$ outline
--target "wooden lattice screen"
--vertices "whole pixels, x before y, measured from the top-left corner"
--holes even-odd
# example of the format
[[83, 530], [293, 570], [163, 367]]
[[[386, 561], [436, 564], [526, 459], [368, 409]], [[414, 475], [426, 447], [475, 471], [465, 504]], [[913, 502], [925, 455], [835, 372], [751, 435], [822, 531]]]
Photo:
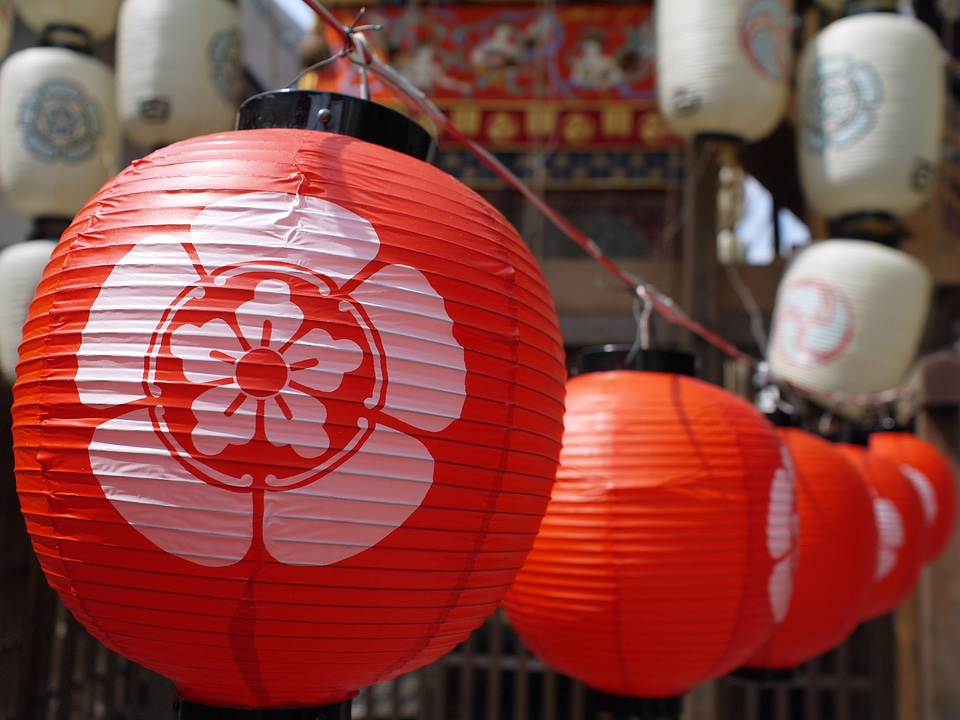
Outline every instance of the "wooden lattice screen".
[[[591, 712], [583, 685], [549, 669], [522, 647], [501, 613], [497, 614], [455, 651], [429, 667], [363, 690], [351, 705], [355, 720], [609, 720], [608, 714]], [[48, 648], [38, 648], [48, 664], [40, 668], [35, 661], [32, 682], [25, 678], [17, 659], [24, 645], [10, 643], [6, 625], [0, 660], [0, 719], [5, 720], [176, 720], [175, 700], [169, 682], [102, 648], [59, 604], [41, 633], [23, 632], [43, 645], [41, 634], [47, 636]], [[888, 618], [860, 628], [847, 644], [807, 665], [798, 679], [774, 685], [728, 677], [716, 684], [716, 720], [896, 720], [892, 674], [892, 629]]]

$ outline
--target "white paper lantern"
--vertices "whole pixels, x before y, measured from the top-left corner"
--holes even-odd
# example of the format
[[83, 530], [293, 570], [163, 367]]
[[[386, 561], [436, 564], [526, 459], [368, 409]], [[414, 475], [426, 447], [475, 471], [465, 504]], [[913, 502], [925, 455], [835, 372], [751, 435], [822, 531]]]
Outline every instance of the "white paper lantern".
[[225, 0], [124, 0], [120, 10], [117, 32], [117, 93], [118, 113], [127, 136], [136, 144], [150, 149], [190, 137], [234, 129], [241, 76], [240, 32], [236, 6]]
[[37, 285], [48, 262], [53, 249], [58, 241], [54, 239], [36, 239], [11, 245], [0, 250], [0, 322], [0, 374], [4, 382], [12, 386], [15, 381], [22, 330], [29, 306], [33, 299]]
[[811, 208], [831, 219], [860, 214], [878, 214], [896, 218], [917, 210], [929, 197], [939, 162], [945, 106], [945, 81], [941, 47], [934, 32], [917, 19], [896, 14], [875, 12], [854, 15], [832, 22], [806, 46], [798, 67], [798, 100], [800, 104], [798, 155], [802, 187]]
[[0, 65], [0, 187], [11, 208], [27, 216], [72, 217], [101, 186], [118, 171], [121, 148], [121, 140], [115, 111], [112, 69], [100, 60], [68, 49], [55, 47], [33, 47], [14, 53]]
[[103, 39], [112, 34], [116, 26], [117, 11], [121, 0], [16, 0], [17, 11], [24, 24], [35, 32], [41, 33], [52, 25], [57, 26], [67, 26], [83, 30], [95, 41]]
[[772, 372], [804, 388], [828, 395], [834, 393], [876, 393], [893, 388], [901, 383], [917, 351], [929, 307], [932, 279], [924, 266], [906, 253], [874, 242], [860, 240], [833, 239], [815, 243], [802, 250], [786, 270], [777, 291], [767, 358]]
[[787, 105], [792, 68], [792, 0], [659, 0], [656, 4], [656, 29], [659, 103], [661, 112], [674, 131], [688, 137], [700, 135], [726, 135], [749, 141], [759, 140], [774, 130], [783, 117]]

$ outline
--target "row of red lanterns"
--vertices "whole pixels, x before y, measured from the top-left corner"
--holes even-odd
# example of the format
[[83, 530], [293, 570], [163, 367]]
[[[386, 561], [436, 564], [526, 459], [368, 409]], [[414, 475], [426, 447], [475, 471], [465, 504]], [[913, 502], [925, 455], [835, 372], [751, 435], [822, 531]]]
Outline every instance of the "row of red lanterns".
[[[938, 38], [918, 20], [889, 12], [867, 12], [833, 21], [806, 44], [796, 69], [798, 113], [795, 125], [800, 175], [806, 200], [844, 234], [804, 249], [789, 265], [778, 290], [767, 354], [770, 370], [805, 393], [834, 404], [835, 396], [876, 395], [902, 384], [920, 341], [932, 285], [928, 269], [896, 248], [899, 219], [929, 200], [937, 164], [944, 103], [943, 63]], [[795, 469], [800, 528], [800, 551], [790, 609], [768, 639], [741, 661], [757, 670], [790, 668], [838, 644], [858, 623], [890, 611], [910, 593], [924, 564], [943, 550], [943, 538], [935, 517], [952, 533], [957, 502], [951, 467], [942, 457], [930, 464], [937, 452], [912, 436], [895, 433], [872, 435], [869, 446], [836, 445], [798, 429], [777, 430]], [[726, 137], [732, 145], [758, 141], [771, 133], [784, 118], [793, 77], [793, 3], [789, 0], [731, 0], [708, 2], [657, 2], [658, 88], [660, 109], [673, 129], [687, 137]], [[618, 689], [660, 696], [667, 689], [643, 684]], [[539, 592], [535, 576], [524, 578], [524, 570], [514, 587]], [[645, 560], [636, 560], [616, 572], [643, 572]], [[842, 409], [850, 415], [864, 413], [864, 406], [847, 403]], [[568, 424], [557, 487], [563, 485]], [[662, 669], [661, 657], [652, 655], [646, 660]], [[534, 547], [531, 563], [548, 552]], [[930, 109], [918, 118], [915, 107]]]
[[[891, 611], [913, 591], [923, 567], [941, 554], [955, 529], [957, 500], [952, 467], [930, 443], [904, 431], [872, 434], [867, 446], [833, 442], [796, 427], [776, 427], [748, 402], [724, 390], [676, 372], [620, 369], [582, 374], [568, 381], [563, 440], [557, 479], [538, 538], [503, 603], [519, 635], [542, 660], [605, 695], [657, 703], [678, 698], [699, 683], [736, 671], [751, 675], [790, 671], [839, 645], [861, 623]], [[641, 350], [635, 368], [649, 363]]]
[[[46, 267], [25, 327], [13, 409], [18, 492], [41, 567], [70, 610], [107, 646], [172, 679], [186, 704], [262, 709], [311, 707], [345, 702], [362, 687], [419, 667], [450, 650], [504, 600], [519, 633], [544, 660], [609, 696], [665, 699], [744, 665], [781, 667], [840, 640], [853, 625], [902, 601], [939, 536], [952, 533], [954, 496], [932, 494], [946, 521], [938, 534], [926, 529], [920, 496], [900, 470], [880, 469], [881, 448], [836, 453], [851, 481], [845, 496], [871, 502], [837, 512], [803, 500], [825, 491], [805, 474], [809, 437], [775, 429], [747, 400], [664, 367], [583, 374], [564, 383], [561, 337], [546, 282], [516, 231], [479, 196], [423, 161], [423, 129], [382, 108], [324, 93], [280, 92], [248, 102], [238, 130], [178, 142], [134, 163], [103, 187], [77, 214]], [[875, 569], [856, 614], [844, 615], [814, 648], [795, 649], [788, 635], [793, 617], [802, 626], [802, 580], [819, 577], [811, 531], [845, 512], [858, 519], [861, 534], [843, 547], [851, 553], [874, 540], [860, 566]], [[372, 113], [378, 120], [350, 125], [359, 113]]]
[[[156, 153], [103, 190], [76, 220], [48, 268], [28, 324], [14, 407], [18, 489], [40, 563], [68, 606], [107, 645], [173, 679], [187, 703], [263, 708], [338, 703], [366, 684], [415, 668], [452, 648], [502, 599], [521, 638], [546, 662], [608, 697], [669, 699], [736, 668], [787, 669], [836, 646], [861, 622], [892, 610], [911, 592], [923, 565], [941, 553], [953, 532], [956, 498], [951, 467], [933, 446], [907, 433], [876, 433], [866, 448], [832, 443], [797, 428], [777, 429], [747, 401], [716, 387], [660, 364], [657, 352], [640, 353], [645, 369], [590, 372], [568, 380], [561, 443], [559, 338], [543, 285], [515, 237], [506, 267], [525, 268], [523, 288], [487, 295], [482, 306], [464, 301], [492, 282], [465, 257], [502, 245], [510, 229], [467, 193], [457, 202], [462, 230], [488, 228], [456, 254], [432, 219], [437, 197], [418, 215], [417, 192], [396, 185], [413, 161], [365, 143], [328, 135], [319, 143], [325, 201], [310, 193], [297, 201], [272, 175], [279, 153], [302, 147], [301, 131], [264, 130], [201, 138]], [[198, 159], [226, 145], [246, 168], [262, 164], [264, 176], [236, 176], [216, 191], [192, 173]], [[509, 307], [529, 309], [515, 321], [523, 338], [512, 382], [490, 366], [511, 332], [490, 333]], [[313, 350], [283, 350], [285, 337], [322, 338], [331, 313], [352, 315], [360, 330], [341, 329]], [[355, 202], [388, 187], [405, 200], [402, 223], [394, 210]], [[293, 379], [314, 351], [341, 380]], [[282, 420], [271, 407], [301, 409], [302, 391], [331, 410]], [[325, 263], [340, 310], [320, 301], [316, 263]], [[243, 436], [234, 413], [247, 405], [266, 421]], [[346, 481], [367, 510], [331, 509], [344, 499]], [[111, 329], [119, 316], [140, 334], [118, 341]], [[159, 257], [167, 258], [153, 280], [129, 285]], [[448, 201], [466, 190], [436, 173]], [[403, 341], [390, 330], [416, 324], [424, 333]], [[353, 173], [331, 183], [331, 169], [363, 161]], [[156, 216], [164, 229], [137, 224], [144, 211]], [[302, 329], [284, 329], [291, 302]], [[287, 221], [298, 242], [289, 247], [279, 231]], [[327, 451], [313, 449], [318, 435], [331, 440]], [[357, 442], [339, 439], [348, 423]], [[317, 160], [294, 154], [304, 170]], [[331, 247], [306, 243], [314, 233]], [[558, 443], [559, 469], [549, 491]]]

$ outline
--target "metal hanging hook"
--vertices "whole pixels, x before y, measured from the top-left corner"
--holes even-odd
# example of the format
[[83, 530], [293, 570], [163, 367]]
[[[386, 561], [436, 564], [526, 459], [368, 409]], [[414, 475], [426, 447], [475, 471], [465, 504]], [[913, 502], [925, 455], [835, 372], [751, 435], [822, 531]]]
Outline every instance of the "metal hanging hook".
[[629, 366], [641, 350], [648, 350], [650, 342], [650, 320], [653, 310], [653, 304], [650, 300], [646, 287], [640, 283], [636, 288], [633, 300], [633, 315], [637, 324], [637, 331], [634, 341], [629, 350], [624, 364]]

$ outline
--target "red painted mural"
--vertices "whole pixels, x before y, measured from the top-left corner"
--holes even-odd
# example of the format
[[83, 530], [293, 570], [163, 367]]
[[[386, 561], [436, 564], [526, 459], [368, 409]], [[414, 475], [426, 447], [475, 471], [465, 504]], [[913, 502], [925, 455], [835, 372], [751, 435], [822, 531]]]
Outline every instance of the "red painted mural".
[[[401, 73], [448, 115], [457, 129], [479, 142], [502, 149], [559, 142], [569, 146], [666, 146], [682, 142], [671, 134], [656, 108], [655, 57], [652, 4], [563, 5], [552, 9], [529, 5], [385, 7], [367, 10], [359, 24], [382, 26], [363, 34], [380, 59]], [[306, 75], [300, 86], [356, 95], [362, 93], [362, 67], [343, 58]], [[372, 72], [368, 79], [371, 98], [390, 104], [402, 102]], [[343, 45], [330, 27], [320, 29], [329, 48], [336, 53]], [[354, 23], [357, 8], [337, 8], [334, 13], [345, 26]]]

